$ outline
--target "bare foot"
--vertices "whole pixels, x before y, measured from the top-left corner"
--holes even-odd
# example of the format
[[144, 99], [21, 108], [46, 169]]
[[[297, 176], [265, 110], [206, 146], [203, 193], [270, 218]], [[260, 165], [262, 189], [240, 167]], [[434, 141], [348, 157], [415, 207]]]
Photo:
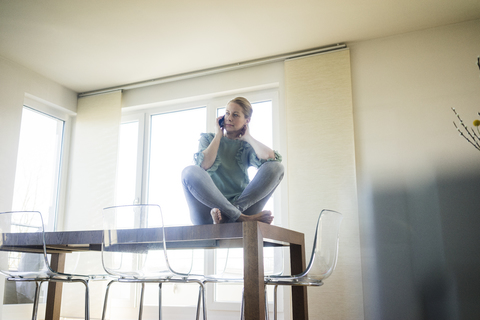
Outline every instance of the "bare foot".
[[237, 220], [238, 222], [247, 221], [258, 221], [263, 222], [269, 224], [271, 224], [274, 218], [271, 211], [267, 210], [264, 210], [257, 214], [253, 215], [246, 215], [242, 214]]
[[212, 218], [215, 224], [225, 223], [225, 221], [223, 219], [221, 212], [218, 208], [213, 208], [210, 213], [211, 213]]

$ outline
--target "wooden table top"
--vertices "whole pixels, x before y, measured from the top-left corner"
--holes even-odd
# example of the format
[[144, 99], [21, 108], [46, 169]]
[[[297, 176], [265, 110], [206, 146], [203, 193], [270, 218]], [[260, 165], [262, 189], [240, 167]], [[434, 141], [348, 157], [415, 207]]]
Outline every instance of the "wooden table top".
[[[257, 224], [264, 240], [264, 246], [278, 246], [292, 244], [302, 244], [304, 240], [304, 234], [284, 228], [259, 222], [245, 222], [243, 223], [236, 223], [189, 226], [170, 226], [164, 228], [167, 248], [204, 248], [237, 247], [243, 247], [243, 224]], [[100, 251], [104, 232], [104, 230], [80, 230], [78, 231], [61, 231], [45, 232], [45, 241], [48, 253], [67, 253], [75, 251]], [[12, 233], [3, 242], [2, 250], [33, 251], [41, 250], [42, 242], [40, 233], [16, 234]], [[162, 236], [160, 228], [148, 228], [146, 229], [126, 229], [117, 231], [117, 235], [126, 241], [141, 243], [161, 243]]]

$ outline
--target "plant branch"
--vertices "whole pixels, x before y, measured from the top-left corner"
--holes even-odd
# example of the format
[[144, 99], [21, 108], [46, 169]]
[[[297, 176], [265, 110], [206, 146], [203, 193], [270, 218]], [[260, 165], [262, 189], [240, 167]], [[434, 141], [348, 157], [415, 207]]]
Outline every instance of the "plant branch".
[[[480, 151], [480, 145], [479, 141], [480, 141], [479, 137], [476, 135], [475, 131], [473, 131], [473, 135], [470, 131], [454, 108], [452, 108], [453, 111], [459, 120], [460, 124], [467, 133], [468, 133], [469, 137], [467, 137], [457, 125], [454, 120], [453, 124], [461, 136], [464, 138], [478, 150]], [[469, 139], [471, 138], [472, 140]]]

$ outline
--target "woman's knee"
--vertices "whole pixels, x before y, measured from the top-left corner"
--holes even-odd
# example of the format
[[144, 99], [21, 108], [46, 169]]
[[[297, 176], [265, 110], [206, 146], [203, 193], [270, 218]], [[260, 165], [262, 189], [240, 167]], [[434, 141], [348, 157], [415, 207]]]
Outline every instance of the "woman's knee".
[[277, 161], [268, 161], [263, 164], [260, 168], [261, 169], [267, 171], [269, 175], [277, 176], [279, 180], [282, 180], [284, 175], [284, 167], [282, 163]]
[[184, 168], [181, 175], [182, 181], [185, 181], [193, 179], [200, 177], [200, 176], [204, 170], [198, 166], [194, 165], [191, 165]]

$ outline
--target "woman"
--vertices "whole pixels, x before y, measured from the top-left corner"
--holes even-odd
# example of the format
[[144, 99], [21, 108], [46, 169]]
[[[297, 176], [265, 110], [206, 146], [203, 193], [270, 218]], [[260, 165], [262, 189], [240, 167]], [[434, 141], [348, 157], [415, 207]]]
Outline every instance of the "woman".
[[[227, 104], [225, 116], [216, 118], [216, 133], [201, 134], [199, 150], [195, 155], [195, 165], [185, 168], [182, 173], [183, 187], [190, 210], [191, 219], [193, 224], [205, 224], [247, 221], [251, 220], [264, 222], [270, 224], [274, 218], [271, 212], [263, 208], [283, 178], [284, 171], [280, 155], [251, 136], [248, 125], [251, 119], [253, 109], [248, 100], [242, 97], [237, 97]], [[255, 177], [250, 183], [247, 170], [250, 165], [259, 168]]]

